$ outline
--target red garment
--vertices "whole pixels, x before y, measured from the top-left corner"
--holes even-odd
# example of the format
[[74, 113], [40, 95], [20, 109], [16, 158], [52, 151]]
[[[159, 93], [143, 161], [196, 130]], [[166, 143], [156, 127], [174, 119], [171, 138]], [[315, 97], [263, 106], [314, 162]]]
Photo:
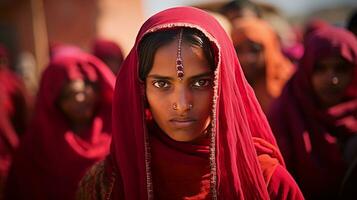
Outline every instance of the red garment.
[[[77, 54], [57, 56], [52, 59], [49, 65], [43, 73], [36, 104], [34, 117], [30, 126], [29, 130], [21, 144], [19, 150], [15, 156], [13, 165], [10, 171], [5, 197], [10, 200], [23, 199], [36, 199], [67, 200], [74, 199], [78, 183], [88, 168], [96, 162], [103, 159], [109, 152], [109, 145], [111, 141], [111, 107], [114, 84], [114, 77], [104, 64], [92, 56], [82, 53], [75, 53]], [[90, 129], [79, 136], [72, 131], [66, 119], [61, 111], [57, 108], [57, 101], [62, 91], [64, 85], [69, 81], [77, 79], [88, 80], [98, 83], [99, 89], [99, 96], [100, 101]]]
[[[312, 199], [335, 199], [344, 173], [346, 165], [342, 158], [341, 142], [349, 138], [347, 137], [357, 134], [357, 40], [352, 34], [342, 29], [331, 27], [326, 27], [312, 33], [307, 42], [306, 51], [302, 59], [297, 72], [286, 86], [281, 97], [274, 103], [269, 117], [273, 131], [281, 148], [289, 170], [293, 174], [306, 196]], [[353, 64], [354, 68], [353, 80], [346, 90], [344, 101], [337, 105], [326, 110], [319, 108], [319, 102], [317, 96], [313, 90], [311, 79], [314, 67], [317, 61], [325, 57], [340, 56]]]
[[101, 39], [97, 39], [94, 44], [93, 50], [93, 54], [99, 58], [102, 59], [108, 57], [113, 57], [120, 58], [120, 61], [123, 61], [124, 58], [123, 53], [121, 49], [118, 44], [112, 41], [108, 40]]
[[8, 170], [11, 163], [12, 157], [13, 154], [18, 145], [19, 141], [18, 137], [5, 111], [5, 99], [3, 95], [1, 95], [5, 93], [3, 88], [1, 84], [0, 87], [0, 200], [2, 195], [2, 190], [4, 182], [8, 173]]
[[115, 70], [116, 73], [124, 59], [124, 55], [122, 51], [122, 50], [118, 44], [112, 41], [108, 40], [101, 39], [97, 39], [94, 44], [93, 49], [93, 53], [96, 57], [100, 58], [104, 62], [108, 60], [114, 60], [120, 65], [115, 67], [117, 68], [111, 70]]
[[[237, 58], [231, 41], [225, 32], [216, 20], [206, 13], [198, 9], [186, 7], [167, 9], [155, 15], [146, 21], [138, 34], [135, 45], [125, 60], [117, 77], [113, 108], [113, 142], [111, 148], [111, 159], [114, 164], [113, 168], [120, 178], [115, 184], [112, 194], [111, 199], [124, 199], [131, 200], [156, 199], [161, 196], [165, 196], [166, 186], [168, 191], [177, 191], [174, 195], [183, 199], [197, 187], [200, 183], [192, 184], [199, 176], [203, 176], [202, 182], [209, 181], [209, 196], [217, 195], [218, 199], [269, 199], [269, 192], [258, 159], [252, 135], [273, 144], [268, 148], [260, 148], [265, 152], [283, 163], [274, 138], [266, 119], [254, 95], [253, 91], [245, 79]], [[144, 95], [145, 87], [138, 77], [138, 56], [137, 47], [143, 37], [148, 33], [174, 27], [191, 27], [199, 29], [209, 38], [216, 53], [215, 57], [218, 64], [216, 76], [216, 88], [214, 100], [212, 132], [209, 138], [209, 146], [202, 144], [194, 145], [187, 143], [170, 142], [157, 136], [158, 130], [147, 127], [144, 105]], [[183, 183], [192, 183], [186, 186], [181, 184], [179, 189], [174, 182], [169, 185], [157, 185], [166, 181], [164, 177], [157, 176], [157, 173], [166, 173], [155, 169], [155, 167], [168, 170], [172, 177], [167, 177], [168, 182], [172, 178], [182, 179]], [[165, 164], [165, 160], [160, 162], [161, 155], [168, 159], [171, 154], [172, 169], [159, 166]], [[208, 163], [206, 167], [200, 168], [198, 163]], [[193, 182], [184, 180], [184, 177], [191, 177]], [[186, 169], [183, 163], [194, 165]], [[193, 172], [199, 172], [194, 177], [190, 176]], [[187, 175], [189, 168], [194, 171]], [[296, 191], [300, 190], [294, 184]], [[206, 187], [202, 187], [204, 193]], [[209, 155], [209, 162], [206, 161]]]
[[325, 21], [321, 19], [312, 19], [307, 23], [304, 31], [303, 36], [304, 44], [307, 41], [310, 34], [322, 28], [329, 26], [328, 22]]
[[8, 69], [0, 69], [0, 83], [4, 93], [0, 93], [3, 99], [4, 97], [3, 106], [4, 117], [7, 117], [14, 129], [16, 133], [20, 136], [24, 134], [32, 105], [32, 100], [26, 90], [25, 86], [20, 78], [14, 73]]
[[19, 136], [22, 136], [24, 132], [27, 125], [29, 112], [31, 107], [31, 99], [27, 93], [24, 85], [21, 80], [16, 74], [9, 70], [9, 57], [7, 52], [5, 48], [0, 44], [0, 116], [0, 200], [2, 195], [1, 192], [2, 185], [6, 178], [10, 164], [11, 164], [12, 156], [19, 143]]

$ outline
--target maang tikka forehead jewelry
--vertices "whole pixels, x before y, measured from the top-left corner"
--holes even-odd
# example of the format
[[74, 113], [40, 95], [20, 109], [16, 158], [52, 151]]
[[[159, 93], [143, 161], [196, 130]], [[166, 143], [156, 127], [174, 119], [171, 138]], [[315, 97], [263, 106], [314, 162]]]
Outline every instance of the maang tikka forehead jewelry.
[[184, 75], [184, 69], [182, 57], [181, 52], [182, 45], [183, 29], [181, 29], [179, 34], [178, 43], [177, 53], [176, 64], [177, 78], [178, 76], [179, 80], [182, 80]]

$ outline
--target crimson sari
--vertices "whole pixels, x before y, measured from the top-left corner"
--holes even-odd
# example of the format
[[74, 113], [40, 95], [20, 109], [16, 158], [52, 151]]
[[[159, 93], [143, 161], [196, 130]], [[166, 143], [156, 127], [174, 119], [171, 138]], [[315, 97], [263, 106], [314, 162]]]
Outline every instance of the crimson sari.
[[[6, 188], [5, 198], [14, 200], [17, 199], [34, 199], [38, 200], [47, 199], [69, 199], [74, 199], [78, 183], [89, 166], [102, 159], [109, 153], [109, 148], [111, 140], [111, 107], [114, 84], [114, 76], [104, 64], [94, 57], [84, 53], [77, 52], [72, 54], [60, 55], [53, 58], [48, 66], [43, 73], [32, 122], [27, 133], [22, 141], [18, 151], [15, 156], [13, 165], [10, 171]], [[78, 80], [78, 79], [91, 81], [97, 83], [100, 98], [97, 109], [90, 128], [86, 131], [80, 134], [74, 133], [64, 115], [58, 107], [57, 102], [65, 84], [72, 80]]]
[[[113, 107], [113, 140], [110, 154], [104, 167], [104, 171], [109, 175], [108, 192], [104, 195], [106, 199], [235, 199], [269, 199], [270, 197], [280, 199], [302, 199], [301, 193], [293, 180], [285, 170], [283, 160], [265, 116], [257, 101], [253, 91], [244, 77], [231, 41], [223, 29], [215, 19], [206, 13], [198, 9], [187, 7], [180, 7], [166, 10], [155, 15], [146, 21], [139, 32], [134, 46], [122, 65], [117, 77]], [[196, 143], [175, 141], [169, 138], [154, 124], [145, 115], [144, 99], [145, 85], [139, 80], [138, 71], [138, 45], [144, 36], [150, 33], [176, 27], [187, 27], [199, 29], [209, 39], [214, 50], [217, 67], [215, 74], [214, 101], [212, 111], [213, 119], [209, 136], [201, 141]], [[98, 199], [93, 195], [92, 199]]]
[[[352, 34], [345, 30], [332, 27], [326, 26], [311, 33], [306, 42], [306, 49], [297, 72], [287, 84], [281, 96], [273, 105], [269, 115], [270, 123], [286, 162], [288, 170], [292, 173], [306, 196], [311, 199], [336, 199], [337, 195], [347, 164], [343, 158], [342, 150], [343, 146], [342, 142], [357, 134], [357, 40]], [[311, 78], [316, 62], [320, 59], [333, 56], [339, 56], [353, 64], [354, 69], [353, 80], [346, 89], [343, 102], [328, 109], [323, 109], [319, 107], [320, 104], [316, 94], [312, 88]]]

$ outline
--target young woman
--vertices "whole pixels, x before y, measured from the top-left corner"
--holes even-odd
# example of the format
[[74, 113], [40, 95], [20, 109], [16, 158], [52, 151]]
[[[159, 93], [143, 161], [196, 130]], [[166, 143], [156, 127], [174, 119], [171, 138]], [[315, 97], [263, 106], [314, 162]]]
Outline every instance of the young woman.
[[109, 152], [109, 146], [111, 139], [111, 107], [114, 84], [114, 76], [104, 64], [94, 57], [80, 52], [55, 56], [43, 73], [36, 104], [34, 117], [27, 133], [19, 148], [10, 171], [5, 193], [5, 198], [10, 200], [23, 199], [74, 199], [78, 184], [88, 167], [105, 157]]
[[259, 19], [250, 18], [246, 19], [239, 19], [234, 21], [233, 24], [232, 39], [241, 65], [248, 82], [250, 83], [254, 90], [258, 100], [262, 107], [265, 114], [269, 109], [272, 101], [279, 96], [283, 87], [294, 71], [294, 68], [291, 62], [282, 54], [280, 44], [277, 35], [267, 23]]
[[280, 98], [274, 103], [269, 117], [273, 131], [287, 163], [287, 167], [292, 173], [301, 187], [305, 195], [310, 199], [336, 199], [347, 165], [357, 154], [356, 144], [357, 122], [357, 41], [355, 37], [346, 30], [326, 26], [311, 33], [306, 42], [306, 51], [301, 61], [297, 72], [287, 84]]
[[137, 37], [135, 45], [124, 62], [118, 75], [113, 104], [113, 124], [114, 132], [111, 153], [105, 161], [94, 166], [82, 181], [78, 195], [79, 199], [270, 199], [299, 199], [303, 198], [294, 181], [284, 168], [284, 164], [268, 124], [252, 90], [244, 78], [231, 41], [217, 21], [206, 13], [198, 9], [187, 7], [179, 7], [163, 11], [150, 18], [142, 27]]

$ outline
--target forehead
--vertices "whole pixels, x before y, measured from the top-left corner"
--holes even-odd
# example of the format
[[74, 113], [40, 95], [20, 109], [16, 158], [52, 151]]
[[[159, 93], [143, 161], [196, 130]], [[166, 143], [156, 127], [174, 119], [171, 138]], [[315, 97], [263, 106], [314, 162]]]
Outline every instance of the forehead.
[[[178, 48], [178, 42], [179, 41], [175, 40], [159, 48], [156, 52], [154, 56], [154, 60], [152, 68], [149, 74], [158, 74], [167, 76], [171, 76], [176, 75], [176, 64]], [[186, 43], [188, 42], [183, 42], [181, 48], [181, 56], [183, 61], [184, 67], [184, 71], [185, 75], [200, 73], [209, 71], [210, 70], [208, 62], [204, 54], [203, 49], [197, 46]]]

